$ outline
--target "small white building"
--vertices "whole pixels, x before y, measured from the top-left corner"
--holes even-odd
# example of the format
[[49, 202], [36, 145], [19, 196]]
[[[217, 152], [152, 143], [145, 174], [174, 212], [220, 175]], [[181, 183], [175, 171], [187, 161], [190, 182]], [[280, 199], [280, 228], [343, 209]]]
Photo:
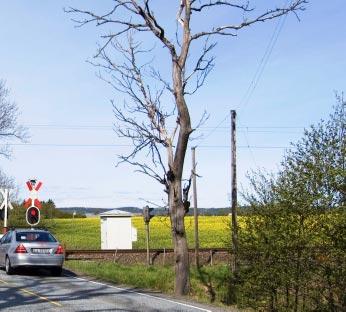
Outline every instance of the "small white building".
[[132, 215], [131, 213], [115, 209], [100, 214], [101, 230], [101, 249], [132, 249], [132, 242], [137, 240], [137, 230], [132, 225], [131, 219]]

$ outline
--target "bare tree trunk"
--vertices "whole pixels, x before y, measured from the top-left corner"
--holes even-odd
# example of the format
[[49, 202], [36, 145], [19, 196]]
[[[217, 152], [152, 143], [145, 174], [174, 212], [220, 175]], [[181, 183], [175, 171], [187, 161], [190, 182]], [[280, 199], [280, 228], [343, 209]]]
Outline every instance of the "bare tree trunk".
[[167, 177], [169, 185], [169, 202], [175, 257], [175, 295], [186, 295], [189, 291], [189, 256], [184, 221], [186, 211], [183, 204], [182, 183], [182, 176], [186, 152], [190, 133], [192, 132], [189, 112], [185, 101], [183, 87], [183, 77], [182, 68], [184, 68], [189, 46], [188, 41], [189, 34], [185, 40], [182, 49], [182, 54], [178, 59], [172, 58], [173, 72], [174, 95], [178, 111], [178, 117], [177, 122], [179, 125], [179, 133], [176, 147], [174, 157], [169, 157], [168, 163], [171, 174]]
[[175, 295], [186, 295], [189, 291], [189, 265], [188, 248], [185, 229], [184, 222], [185, 211], [181, 197], [181, 181], [174, 181], [171, 185], [170, 189], [169, 204], [171, 211], [171, 216], [172, 234], [174, 247], [175, 261]]

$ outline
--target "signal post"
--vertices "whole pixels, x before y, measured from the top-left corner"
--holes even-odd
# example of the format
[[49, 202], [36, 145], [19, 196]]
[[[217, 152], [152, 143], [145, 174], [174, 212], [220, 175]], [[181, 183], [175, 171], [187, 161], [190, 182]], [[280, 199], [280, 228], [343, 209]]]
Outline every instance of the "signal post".
[[40, 221], [40, 213], [41, 203], [38, 199], [38, 192], [42, 185], [42, 181], [38, 182], [38, 184], [36, 179], [32, 179], [28, 181], [27, 180], [26, 184], [30, 192], [29, 197], [26, 201], [25, 199], [24, 207], [27, 208], [26, 213], [26, 221], [30, 226], [34, 226], [38, 224]]
[[150, 254], [149, 242], [150, 236], [150, 229], [149, 227], [150, 219], [154, 216], [153, 213], [152, 214], [154, 208], [149, 208], [149, 206], [145, 206], [143, 209], [143, 216], [145, 224], [146, 232], [146, 239], [147, 257], [147, 264], [148, 266], [151, 265]]

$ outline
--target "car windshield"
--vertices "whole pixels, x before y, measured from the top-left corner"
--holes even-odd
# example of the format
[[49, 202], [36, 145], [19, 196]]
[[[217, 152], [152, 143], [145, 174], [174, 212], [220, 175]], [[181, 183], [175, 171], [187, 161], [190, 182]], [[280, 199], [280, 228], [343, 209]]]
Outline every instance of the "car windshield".
[[46, 232], [35, 232], [30, 231], [26, 232], [20, 232], [16, 233], [16, 241], [21, 242], [56, 242], [56, 240], [50, 233]]

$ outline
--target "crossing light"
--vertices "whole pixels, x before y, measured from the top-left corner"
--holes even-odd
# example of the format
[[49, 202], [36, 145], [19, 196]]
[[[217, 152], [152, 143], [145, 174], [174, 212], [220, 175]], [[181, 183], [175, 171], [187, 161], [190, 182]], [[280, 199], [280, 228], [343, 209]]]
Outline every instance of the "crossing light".
[[149, 206], [145, 206], [143, 209], [143, 213], [144, 221], [145, 223], [149, 223], [151, 218], [154, 216], [153, 212], [154, 208], [149, 208]]
[[37, 207], [33, 206], [32, 206], [28, 208], [26, 212], [26, 220], [28, 224], [32, 226], [37, 225], [40, 221], [40, 211]]

